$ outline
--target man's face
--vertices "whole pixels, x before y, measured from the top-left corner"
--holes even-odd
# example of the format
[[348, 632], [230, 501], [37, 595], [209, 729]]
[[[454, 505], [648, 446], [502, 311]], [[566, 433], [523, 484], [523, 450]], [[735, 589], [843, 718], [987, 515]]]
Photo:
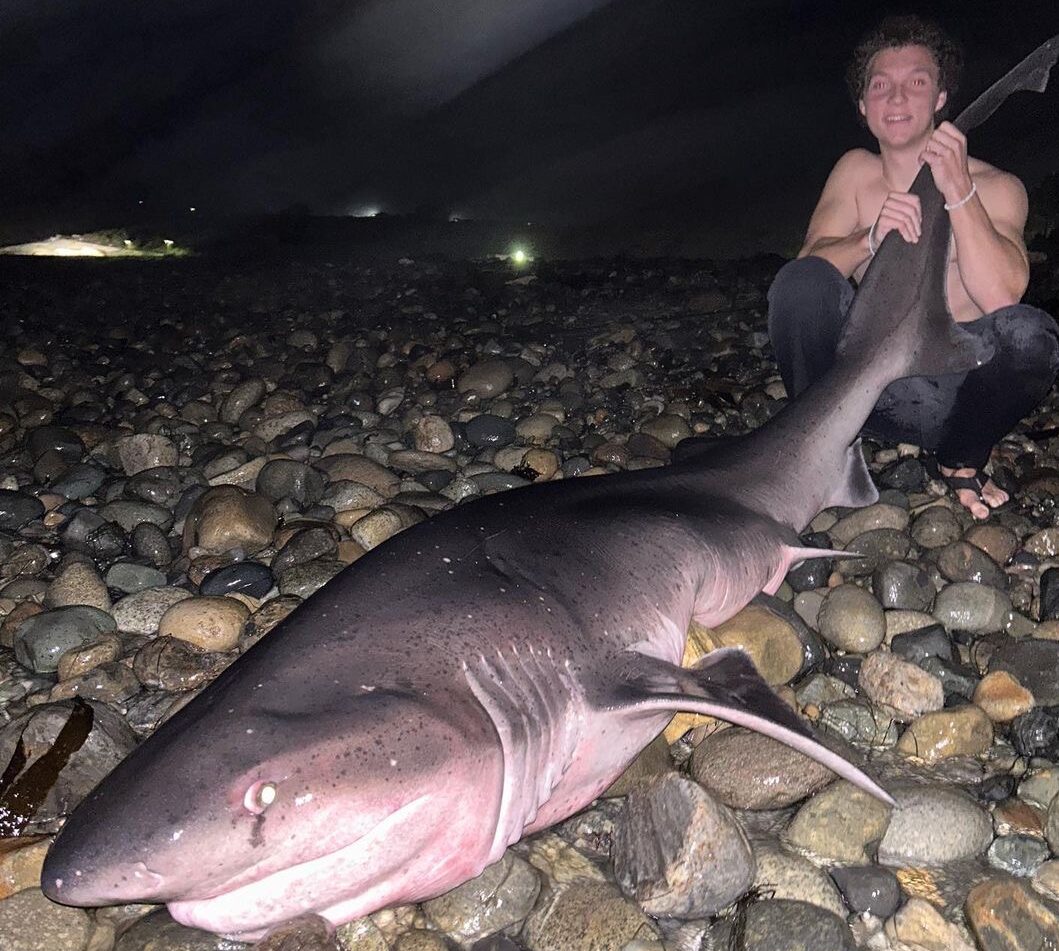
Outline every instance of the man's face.
[[924, 46], [911, 45], [884, 49], [876, 54], [869, 67], [864, 93], [858, 104], [870, 130], [881, 143], [896, 147], [917, 141], [933, 130], [935, 112], [943, 106], [947, 94], [938, 87], [938, 66], [929, 50]]

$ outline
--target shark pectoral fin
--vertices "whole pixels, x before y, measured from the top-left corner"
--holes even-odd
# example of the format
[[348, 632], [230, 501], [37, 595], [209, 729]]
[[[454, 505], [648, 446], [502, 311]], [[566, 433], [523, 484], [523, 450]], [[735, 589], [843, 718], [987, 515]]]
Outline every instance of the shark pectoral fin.
[[857, 439], [849, 447], [847, 451], [842, 479], [836, 484], [824, 507], [838, 506], [861, 507], [875, 503], [880, 496], [868, 469], [861, 446], [861, 440]]
[[776, 739], [823, 764], [840, 776], [887, 803], [894, 804], [892, 797], [863, 771], [819, 741], [809, 726], [776, 694], [758, 673], [748, 655], [738, 648], [723, 648], [710, 652], [693, 667], [683, 668], [643, 655], [637, 655], [637, 667], [621, 688], [621, 704], [634, 712], [689, 712], [705, 714], [740, 725]]

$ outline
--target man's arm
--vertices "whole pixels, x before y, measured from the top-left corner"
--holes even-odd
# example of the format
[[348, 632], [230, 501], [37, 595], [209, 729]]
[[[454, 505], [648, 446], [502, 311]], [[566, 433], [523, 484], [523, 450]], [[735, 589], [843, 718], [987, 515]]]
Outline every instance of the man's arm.
[[1028, 202], [1025, 189], [1019, 179], [1005, 172], [991, 171], [980, 176], [978, 193], [964, 205], [950, 211], [950, 221], [955, 242], [957, 266], [961, 280], [969, 296], [984, 314], [1019, 302], [1026, 290], [1029, 280], [1029, 264], [1023, 234], [1028, 212]]
[[816, 256], [829, 260], [847, 279], [871, 254], [868, 244], [868, 228], [859, 227], [856, 203], [856, 188], [860, 169], [869, 153], [862, 149], [854, 149], [844, 154], [838, 161], [828, 178], [809, 223], [806, 239], [797, 257]]

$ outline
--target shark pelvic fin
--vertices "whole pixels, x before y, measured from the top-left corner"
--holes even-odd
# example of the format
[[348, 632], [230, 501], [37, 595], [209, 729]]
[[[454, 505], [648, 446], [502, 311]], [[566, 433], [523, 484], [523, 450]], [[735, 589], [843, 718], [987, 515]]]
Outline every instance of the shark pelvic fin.
[[632, 713], [691, 712], [713, 716], [767, 735], [818, 761], [842, 777], [885, 802], [893, 804], [894, 800], [887, 792], [859, 768], [820, 742], [806, 723], [775, 693], [758, 673], [748, 655], [738, 648], [723, 648], [711, 652], [691, 668], [677, 667], [664, 661], [638, 654], [630, 665], [629, 679], [620, 686], [618, 702]]

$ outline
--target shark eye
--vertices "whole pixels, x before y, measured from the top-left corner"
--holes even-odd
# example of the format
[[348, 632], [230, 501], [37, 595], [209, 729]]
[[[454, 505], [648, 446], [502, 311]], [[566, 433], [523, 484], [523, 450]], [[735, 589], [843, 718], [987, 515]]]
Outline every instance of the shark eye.
[[274, 802], [277, 796], [277, 786], [273, 782], [259, 781], [252, 784], [245, 793], [243, 802], [245, 809], [254, 814], [261, 814]]

